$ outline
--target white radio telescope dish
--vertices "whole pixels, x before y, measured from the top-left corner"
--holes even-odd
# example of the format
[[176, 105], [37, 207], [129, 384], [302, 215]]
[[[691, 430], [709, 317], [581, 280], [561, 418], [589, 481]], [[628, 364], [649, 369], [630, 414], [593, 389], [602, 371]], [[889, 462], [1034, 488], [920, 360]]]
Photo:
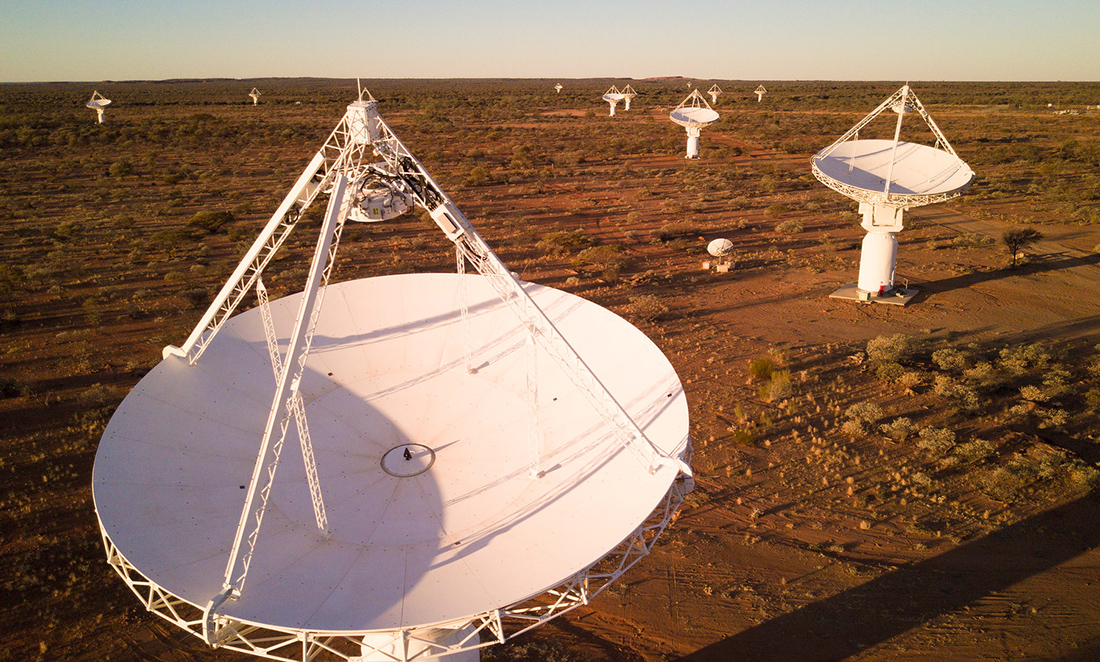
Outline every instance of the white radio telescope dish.
[[718, 96], [723, 92], [720, 87], [715, 83], [707, 92], [711, 97], [711, 103], [716, 104]]
[[[374, 99], [358, 99], [315, 155], [185, 342], [164, 348], [164, 359], [126, 396], [103, 433], [93, 471], [93, 497], [110, 564], [148, 609], [213, 646], [287, 662], [413, 660], [444, 656], [450, 662], [477, 660], [479, 647], [511, 638], [589, 601], [645, 555], [692, 488], [687, 402], [670, 362], [643, 333], [610, 311], [573, 295], [516, 279], [378, 113]], [[344, 225], [383, 188], [425, 210], [455, 248], [458, 274], [406, 274], [336, 282], [333, 271]], [[328, 202], [302, 292], [269, 302], [263, 276], [288, 260], [272, 260], [313, 201], [325, 196]], [[233, 313], [254, 292], [256, 305], [245, 313]]]
[[698, 142], [702, 128], [717, 121], [719, 117], [718, 113], [712, 109], [697, 89], [696, 89], [670, 113], [670, 119], [675, 123], [685, 127], [688, 137], [687, 143], [686, 158], [691, 159], [699, 159]]
[[86, 104], [86, 107], [96, 110], [97, 114], [97, 123], [101, 124], [104, 122], [105, 108], [111, 104], [111, 100], [106, 98], [97, 91], [94, 91], [92, 96]]
[[260, 91], [254, 86], [249, 94], [253, 101], [254, 105], [258, 105], [258, 100], [261, 95]]
[[707, 250], [710, 255], [714, 257], [725, 257], [731, 253], [734, 245], [728, 238], [719, 238], [710, 242], [707, 247]]
[[[813, 173], [817, 179], [830, 188], [858, 202], [867, 234], [863, 240], [859, 278], [855, 288], [843, 288], [832, 296], [862, 300], [905, 304], [915, 295], [915, 290], [895, 291], [894, 286], [897, 246], [896, 234], [903, 229], [903, 213], [906, 209], [945, 201], [960, 195], [968, 189], [976, 174], [959, 157], [907, 83], [877, 107], [836, 141], [816, 154], [811, 160]], [[892, 110], [897, 116], [893, 140], [879, 139], [859, 139], [859, 131], [886, 110]], [[923, 119], [935, 141], [929, 145], [900, 140], [903, 118], [913, 112]]]
[[758, 98], [758, 102], [762, 101], [762, 98], [767, 92], [766, 88], [761, 84], [754, 92]]
[[626, 95], [613, 85], [607, 90], [603, 96], [603, 100], [609, 103], [610, 109], [609, 116], [615, 116], [616, 107], [618, 103], [626, 98]]
[[556, 93], [560, 94], [560, 92], [563, 88], [563, 86], [559, 83], [557, 84], [556, 84], [554, 88], [556, 92]]
[[630, 110], [631, 101], [637, 94], [629, 83], [621, 92], [624, 100], [624, 110]]

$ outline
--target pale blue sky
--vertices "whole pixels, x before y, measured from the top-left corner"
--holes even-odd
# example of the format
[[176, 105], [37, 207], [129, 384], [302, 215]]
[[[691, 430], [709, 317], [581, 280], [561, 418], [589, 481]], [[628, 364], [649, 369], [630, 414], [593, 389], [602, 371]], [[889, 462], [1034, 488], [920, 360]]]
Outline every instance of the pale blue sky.
[[1100, 80], [1100, 1], [1096, 0], [911, 0], [907, 1], [713, 0], [652, 1], [394, 0], [357, 1], [233, 0], [172, 3], [105, 0], [0, 0], [0, 81], [83, 81], [204, 77], [362, 77], [366, 78], [537, 77], [553, 78], [682, 76], [709, 79], [960, 80]]

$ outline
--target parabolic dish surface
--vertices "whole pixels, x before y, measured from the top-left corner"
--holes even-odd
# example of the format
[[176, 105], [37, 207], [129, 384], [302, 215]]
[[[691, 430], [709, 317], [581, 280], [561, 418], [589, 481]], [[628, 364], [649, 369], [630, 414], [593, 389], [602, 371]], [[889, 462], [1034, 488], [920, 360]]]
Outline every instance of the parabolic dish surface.
[[685, 107], [674, 110], [670, 114], [670, 119], [675, 123], [686, 126], [691, 125], [706, 125], [714, 122], [719, 119], [718, 113], [712, 109], [703, 107]]
[[[480, 276], [418, 274], [356, 280], [329, 286], [301, 388], [332, 534], [327, 540], [316, 527], [296, 432], [291, 426], [241, 599], [224, 604], [220, 613], [243, 622], [318, 632], [389, 630], [461, 619], [539, 595], [599, 559], [630, 535], [662, 501], [679, 473], [671, 462], [650, 473], [648, 464], [624, 447], [559, 367], [540, 349], [537, 356], [538, 416], [544, 477], [530, 478], [527, 334]], [[144, 377], [121, 404], [104, 433], [94, 467], [93, 494], [101, 526], [122, 555], [148, 579], [200, 608], [218, 594], [275, 387], [259, 308], [232, 317], [195, 365], [171, 356]], [[687, 449], [688, 409], [679, 380], [666, 358], [644, 334], [611, 312], [581, 298], [543, 286], [523, 285], [654, 443], [675, 457]], [[383, 456], [404, 443], [434, 450], [434, 459], [407, 472], [383, 470]], [[300, 299], [300, 293], [270, 302], [283, 353]], [[469, 341], [458, 311], [462, 279], [468, 288]], [[474, 375], [464, 368], [466, 342], [472, 350]], [[400, 455], [389, 455], [390, 469], [400, 469]]]
[[620, 101], [625, 99], [626, 95], [621, 93], [608, 93], [602, 96], [604, 100], [609, 102], [616, 101], [614, 102]]
[[918, 143], [898, 142], [895, 161], [891, 174], [891, 162], [895, 157], [893, 140], [853, 140], [838, 144], [825, 156], [815, 155], [812, 160], [816, 175], [825, 184], [859, 200], [874, 201], [883, 197], [887, 175], [891, 177], [890, 197], [897, 199], [938, 196], [945, 199], [966, 189], [974, 179], [974, 173], [965, 162], [948, 152]]
[[111, 104], [111, 99], [99, 99], [95, 100], [87, 101], [86, 106], [90, 108], [98, 108], [105, 107]]

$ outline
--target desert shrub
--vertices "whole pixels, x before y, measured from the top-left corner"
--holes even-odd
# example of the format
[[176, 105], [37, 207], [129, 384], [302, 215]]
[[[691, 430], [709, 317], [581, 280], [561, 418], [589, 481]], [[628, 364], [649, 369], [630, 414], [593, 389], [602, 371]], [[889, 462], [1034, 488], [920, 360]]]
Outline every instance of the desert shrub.
[[841, 429], [844, 434], [854, 437], [863, 436], [867, 433], [867, 428], [863, 421], [856, 419], [849, 419], [842, 424]]
[[994, 453], [994, 447], [989, 441], [981, 439], [972, 439], [972, 440], [958, 445], [953, 449], [953, 453], [965, 462], [972, 463], [980, 461], [988, 457]]
[[477, 187], [486, 185], [491, 182], [490, 170], [485, 165], [477, 165], [471, 169], [468, 175], [463, 181], [463, 186], [470, 187]]
[[913, 484], [918, 486], [925, 487], [929, 486], [932, 482], [932, 478], [923, 472], [917, 471], [911, 474], [910, 478]]
[[872, 425], [883, 417], [883, 411], [878, 405], [872, 402], [862, 402], [854, 404], [847, 408], [844, 415], [846, 419], [858, 421], [865, 424]]
[[867, 342], [866, 350], [868, 357], [873, 361], [881, 363], [889, 362], [904, 363], [911, 358], [916, 348], [914, 339], [904, 334], [899, 333], [891, 336], [879, 336]]
[[964, 353], [954, 349], [948, 348], [937, 350], [932, 354], [932, 360], [941, 370], [953, 372], [961, 372], [969, 366], [969, 357]]
[[775, 226], [775, 232], [782, 234], [797, 234], [804, 231], [804, 225], [800, 220], [794, 219], [789, 219], [780, 223]]
[[668, 242], [674, 239], [688, 237], [692, 237], [700, 235], [702, 231], [699, 227], [694, 224], [682, 222], [666, 224], [660, 228], [651, 232], [654, 240], [660, 242]]
[[133, 164], [128, 159], [124, 158], [113, 163], [109, 168], [109, 174], [113, 177], [123, 177], [132, 174], [134, 170]]
[[554, 232], [546, 235], [536, 244], [537, 248], [553, 255], [560, 255], [571, 252], [577, 249], [589, 246], [592, 242], [591, 236], [579, 230], [569, 232]]
[[629, 297], [630, 301], [626, 308], [627, 313], [636, 318], [647, 321], [652, 321], [657, 319], [669, 312], [669, 309], [656, 295], [650, 294]]
[[939, 428], [927, 427], [920, 430], [917, 444], [918, 448], [940, 455], [944, 454], [953, 449], [955, 446], [956, 435], [953, 431], [945, 428]]
[[980, 482], [987, 494], [993, 498], [1006, 502], [1014, 501], [1020, 494], [1035, 478], [1036, 471], [1028, 466], [1021, 463], [1013, 463], [1003, 467], [999, 467], [983, 477]]
[[976, 410], [980, 402], [976, 391], [972, 387], [959, 383], [948, 375], [937, 375], [933, 392], [939, 397], [943, 398], [960, 411], [969, 412]]
[[776, 370], [771, 373], [768, 382], [761, 386], [759, 390], [760, 397], [769, 401], [776, 401], [787, 396], [791, 393], [790, 370]]
[[204, 231], [208, 234], [214, 234], [225, 225], [235, 220], [233, 214], [227, 211], [204, 211], [196, 213], [187, 223], [187, 226], [200, 229]]
[[1068, 414], [1064, 409], [1058, 408], [1036, 408], [1033, 413], [1039, 420], [1039, 428], [1043, 429], [1060, 428], [1066, 424], [1068, 420]]
[[1027, 373], [1029, 369], [1043, 369], [1050, 363], [1050, 353], [1041, 345], [1037, 343], [1018, 347], [1008, 347], [1000, 350], [996, 366], [1013, 376], [1019, 376]]
[[908, 389], [910, 389], [924, 382], [924, 375], [918, 371], [906, 371], [897, 380], [897, 382]]
[[1019, 389], [1021, 397], [1027, 401], [1039, 403], [1049, 401], [1049, 396], [1044, 391], [1043, 389], [1033, 385], [1025, 385]]
[[752, 377], [758, 379], [769, 379], [775, 369], [775, 365], [772, 359], [768, 357], [762, 357], [749, 360], [749, 372]]
[[992, 363], [986, 361], [982, 361], [975, 364], [973, 367], [963, 370], [963, 378], [969, 382], [983, 386], [990, 386], [998, 383], [998, 374]]
[[891, 382], [899, 380], [906, 371], [904, 367], [899, 363], [891, 361], [879, 364], [875, 369], [876, 377], [881, 380]]
[[917, 429], [909, 417], [900, 417], [888, 423], [882, 424], [879, 428], [882, 434], [895, 441], [903, 441], [909, 438]]
[[583, 249], [572, 261], [573, 266], [583, 269], [593, 269], [600, 272], [602, 278], [608, 281], [618, 280], [619, 273], [624, 261], [621, 251], [621, 247], [617, 245], [602, 245]]

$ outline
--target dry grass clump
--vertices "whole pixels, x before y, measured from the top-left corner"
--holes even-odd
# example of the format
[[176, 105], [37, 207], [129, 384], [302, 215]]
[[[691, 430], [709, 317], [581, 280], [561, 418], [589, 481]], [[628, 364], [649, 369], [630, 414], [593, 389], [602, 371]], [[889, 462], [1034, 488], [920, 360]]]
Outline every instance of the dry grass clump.
[[749, 360], [749, 372], [751, 377], [755, 379], [769, 379], [776, 367], [774, 361], [768, 357], [762, 357]]
[[941, 371], [961, 373], [970, 366], [970, 358], [967, 354], [952, 348], [944, 348], [932, 352], [932, 361]]
[[934, 394], [946, 400], [956, 409], [961, 412], [972, 412], [977, 410], [980, 403], [977, 391], [973, 388], [957, 381], [949, 375], [942, 374], [935, 377]]
[[771, 372], [768, 381], [757, 390], [760, 397], [770, 402], [780, 400], [790, 395], [791, 390], [790, 370], [775, 370]]
[[953, 454], [961, 459], [961, 461], [968, 463], [973, 463], [981, 461], [994, 454], [995, 449], [989, 441], [981, 439], [971, 439], [973, 440], [957, 445], [953, 450]]
[[576, 250], [588, 247], [592, 242], [592, 238], [581, 230], [567, 232], [552, 232], [547, 234], [537, 243], [536, 247], [550, 255], [558, 256], [571, 253]]

